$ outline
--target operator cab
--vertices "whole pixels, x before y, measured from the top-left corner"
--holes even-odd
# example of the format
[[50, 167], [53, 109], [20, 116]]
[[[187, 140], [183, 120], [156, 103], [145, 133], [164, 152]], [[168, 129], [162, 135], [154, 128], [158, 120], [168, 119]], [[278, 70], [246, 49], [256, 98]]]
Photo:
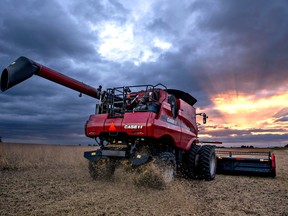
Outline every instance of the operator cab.
[[160, 102], [164, 99], [161, 99], [161, 90], [162, 92], [164, 87], [165, 91], [167, 88], [161, 84], [154, 85], [156, 86], [150, 85], [145, 85], [129, 86], [110, 88], [106, 90], [108, 91], [101, 92], [100, 100], [100, 104], [96, 104], [96, 114], [108, 113], [110, 118], [119, 118], [123, 117], [126, 112], [151, 112], [158, 113], [160, 109]]
[[128, 100], [128, 102], [127, 107], [126, 105], [127, 111], [140, 112], [153, 112], [158, 113], [159, 111], [160, 106], [159, 101], [159, 90], [154, 90], [154, 89], [146, 92], [144, 91], [139, 92], [135, 94], [134, 100], [133, 98], [130, 104]]

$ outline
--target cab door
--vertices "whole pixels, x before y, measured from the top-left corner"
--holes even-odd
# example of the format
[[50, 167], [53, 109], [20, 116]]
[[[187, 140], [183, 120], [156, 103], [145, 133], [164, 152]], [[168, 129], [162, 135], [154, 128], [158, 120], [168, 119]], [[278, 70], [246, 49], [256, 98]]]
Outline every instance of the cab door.
[[197, 138], [197, 132], [196, 121], [195, 108], [189, 105], [185, 102], [181, 100], [180, 101], [180, 108], [178, 113], [178, 117], [181, 124], [181, 146], [183, 149], [187, 149], [188, 148], [187, 146]]

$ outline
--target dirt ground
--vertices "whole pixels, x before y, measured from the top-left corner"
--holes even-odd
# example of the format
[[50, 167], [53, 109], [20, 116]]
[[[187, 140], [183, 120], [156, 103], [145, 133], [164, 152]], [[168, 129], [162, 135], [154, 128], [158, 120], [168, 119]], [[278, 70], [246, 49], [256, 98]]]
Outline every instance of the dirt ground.
[[277, 167], [277, 174], [276, 178], [218, 175], [214, 181], [189, 180], [178, 178], [163, 190], [139, 187], [135, 185], [130, 174], [118, 169], [113, 180], [92, 180], [88, 172], [88, 163], [83, 157], [83, 152], [94, 147], [37, 145], [1, 144], [0, 146], [0, 215], [123, 215], [198, 215], [271, 215], [288, 216], [288, 150], [275, 150]]

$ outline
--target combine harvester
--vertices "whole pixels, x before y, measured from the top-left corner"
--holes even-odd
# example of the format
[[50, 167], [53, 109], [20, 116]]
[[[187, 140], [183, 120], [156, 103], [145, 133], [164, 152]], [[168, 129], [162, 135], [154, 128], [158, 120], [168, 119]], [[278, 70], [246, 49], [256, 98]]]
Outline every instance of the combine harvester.
[[272, 154], [268, 159], [248, 159], [232, 158], [232, 151], [228, 157], [216, 156], [215, 145], [208, 144], [219, 144], [219, 142], [203, 142], [198, 139], [198, 126], [196, 120], [197, 115], [202, 117], [205, 125], [207, 117], [205, 113], [196, 113], [194, 105], [197, 101], [193, 96], [180, 90], [168, 89], [163, 84], [128, 86], [109, 88], [104, 91], [100, 85], [97, 89], [48, 68], [25, 57], [20, 57], [3, 70], [1, 77], [1, 90], [4, 91], [33, 76], [34, 74], [92, 97], [100, 101], [96, 106], [96, 113], [91, 115], [85, 125], [85, 135], [99, 143], [100, 149], [83, 153], [84, 157], [89, 160], [89, 170], [92, 177], [96, 179], [101, 175], [99, 168], [104, 164], [104, 172], [101, 167], [101, 172], [110, 178], [121, 161], [128, 161], [129, 166], [138, 167], [152, 162], [161, 169], [165, 175], [173, 179], [175, 172], [180, 173], [188, 177], [207, 180], [214, 180], [216, 173], [216, 168], [219, 173], [238, 173], [242, 174], [247, 172], [260, 174], [267, 173], [271, 176], [275, 175], [275, 158]]

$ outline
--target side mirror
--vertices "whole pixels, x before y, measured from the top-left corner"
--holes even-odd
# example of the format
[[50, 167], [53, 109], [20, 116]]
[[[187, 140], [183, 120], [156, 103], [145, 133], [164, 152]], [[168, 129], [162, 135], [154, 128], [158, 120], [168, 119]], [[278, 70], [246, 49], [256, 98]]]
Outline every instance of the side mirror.
[[203, 124], [206, 124], [208, 116], [204, 113], [199, 113], [195, 115], [199, 115], [203, 117]]
[[206, 124], [208, 116], [204, 113], [203, 113], [202, 117], [203, 115], [203, 124]]

